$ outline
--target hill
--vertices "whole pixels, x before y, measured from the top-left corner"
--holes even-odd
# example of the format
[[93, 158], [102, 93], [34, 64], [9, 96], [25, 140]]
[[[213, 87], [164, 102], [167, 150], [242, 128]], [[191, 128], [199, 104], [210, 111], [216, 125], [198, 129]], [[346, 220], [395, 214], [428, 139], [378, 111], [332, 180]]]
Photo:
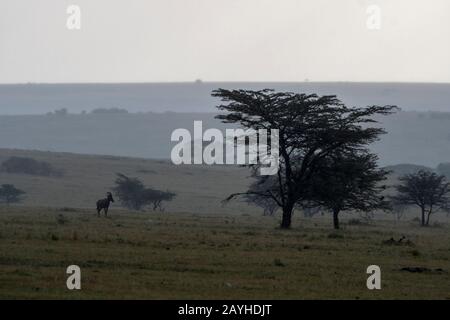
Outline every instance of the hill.
[[196, 112], [215, 112], [214, 108], [218, 99], [211, 97], [211, 91], [218, 88], [233, 89], [247, 89], [258, 90], [269, 88], [280, 91], [303, 92], [309, 94], [316, 93], [320, 95], [336, 95], [345, 103], [352, 106], [361, 106], [377, 104], [381, 105], [390, 104], [396, 105], [407, 111], [448, 111], [450, 98], [450, 84], [422, 83], [378, 83], [338, 82], [188, 82], [184, 83], [130, 83], [56, 84], [18, 84], [0, 85], [0, 109], [3, 114], [40, 114], [66, 107], [71, 113], [79, 113], [83, 111], [90, 111], [97, 108], [124, 108], [132, 112], [179, 112], [183, 113]]
[[[14, 173], [0, 172], [0, 184], [11, 183], [28, 193], [23, 205], [33, 206], [56, 207], [94, 208], [96, 200], [104, 197], [106, 192], [113, 188], [116, 173], [122, 173], [132, 177], [138, 177], [147, 185], [162, 190], [169, 190], [178, 194], [175, 200], [166, 206], [167, 211], [205, 213], [235, 213], [243, 208], [248, 212], [253, 212], [257, 210], [239, 202], [234, 202], [224, 206], [220, 203], [232, 192], [239, 191], [245, 191], [251, 180], [246, 178], [249, 174], [248, 169], [231, 166], [175, 166], [170, 161], [107, 156], [95, 156], [61, 153], [0, 149], [0, 164], [12, 156], [32, 158], [39, 161], [44, 161], [57, 170], [63, 171], [63, 176], [40, 176]], [[120, 205], [115, 203], [112, 210]]]
[[[227, 128], [233, 128], [218, 121], [213, 113], [97, 113], [90, 114], [0, 116], [0, 148], [9, 148], [107, 155], [161, 159], [169, 159], [171, 150], [175, 143], [170, 141], [171, 133], [178, 128], [186, 128], [192, 132], [194, 120], [199, 120], [203, 122], [204, 131], [208, 128], [217, 128], [223, 131]], [[381, 119], [381, 125], [389, 132], [371, 147], [379, 156], [381, 166], [393, 165], [404, 163], [433, 167], [441, 163], [450, 162], [450, 113], [425, 112], [400, 112], [391, 116]]]

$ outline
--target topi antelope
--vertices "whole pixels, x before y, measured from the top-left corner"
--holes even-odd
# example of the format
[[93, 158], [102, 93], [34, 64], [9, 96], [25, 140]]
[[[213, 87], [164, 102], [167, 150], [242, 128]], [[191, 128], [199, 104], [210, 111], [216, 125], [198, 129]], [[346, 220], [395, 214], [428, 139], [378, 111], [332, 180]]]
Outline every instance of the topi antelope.
[[114, 202], [114, 200], [111, 193], [109, 192], [107, 192], [107, 197], [104, 199], [98, 200], [97, 203], [97, 208], [98, 216], [100, 216], [100, 213], [103, 208], [105, 216], [106, 218], [108, 211], [111, 202]]

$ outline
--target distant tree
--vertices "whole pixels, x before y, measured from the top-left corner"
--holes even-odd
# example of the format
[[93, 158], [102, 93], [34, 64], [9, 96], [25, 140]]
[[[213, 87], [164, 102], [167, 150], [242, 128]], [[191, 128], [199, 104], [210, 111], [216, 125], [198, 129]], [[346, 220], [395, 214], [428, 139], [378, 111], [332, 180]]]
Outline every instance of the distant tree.
[[382, 194], [386, 187], [380, 183], [385, 180], [388, 172], [378, 168], [377, 163], [377, 156], [367, 151], [347, 152], [338, 150], [324, 158], [318, 162], [318, 170], [311, 180], [310, 187], [310, 199], [318, 205], [331, 211], [333, 215], [333, 224], [335, 229], [339, 229], [339, 213], [342, 211], [355, 211], [367, 213], [379, 209], [388, 209], [389, 205]]
[[0, 203], [4, 203], [7, 205], [9, 205], [13, 203], [18, 203], [22, 201], [23, 199], [23, 195], [27, 194], [26, 193], [26, 192], [17, 188], [13, 185], [9, 184], [3, 184], [0, 188]]
[[118, 198], [123, 206], [130, 209], [137, 210], [141, 210], [145, 204], [142, 200], [142, 194], [145, 190], [145, 186], [139, 179], [135, 178], [130, 178], [125, 175], [118, 173], [115, 182], [115, 186], [113, 189]]
[[146, 189], [142, 191], [141, 197], [143, 203], [151, 206], [154, 211], [158, 209], [161, 211], [164, 211], [163, 203], [164, 201], [169, 202], [173, 200], [176, 195], [177, 194], [167, 191], [165, 191], [155, 190], [151, 188], [146, 188]]
[[163, 202], [170, 202], [175, 198], [176, 194], [168, 191], [163, 191], [147, 188], [138, 178], [130, 178], [125, 175], [118, 173], [114, 189], [115, 193], [124, 207], [135, 210], [141, 210], [147, 206], [151, 206], [153, 210], [159, 209], [160, 211], [164, 211]]
[[371, 106], [363, 108], [351, 108], [346, 106], [334, 96], [322, 96], [273, 91], [268, 89], [259, 91], [218, 89], [214, 91], [212, 95], [222, 99], [223, 104], [218, 106], [219, 110], [229, 112], [216, 117], [226, 123], [237, 123], [243, 127], [256, 130], [263, 129], [269, 130], [274, 129], [279, 130], [279, 169], [276, 182], [276, 193], [272, 191], [273, 185], [262, 192], [255, 192], [249, 189], [247, 192], [231, 194], [226, 200], [230, 200], [237, 196], [252, 194], [271, 199], [276, 202], [283, 212], [280, 228], [290, 228], [291, 221], [294, 208], [303, 201], [307, 200], [308, 194], [304, 192], [311, 178], [317, 171], [317, 163], [338, 149], [357, 149], [377, 140], [380, 134], [384, 133], [384, 129], [377, 127], [371, 127], [367, 124], [375, 123], [374, 116], [391, 114], [397, 108], [393, 106]]
[[422, 170], [414, 174], [405, 175], [399, 178], [401, 183], [395, 187], [398, 195], [392, 196], [392, 200], [396, 203], [407, 205], [417, 205], [421, 210], [421, 226], [429, 226], [430, 217], [432, 213], [441, 209], [446, 210], [449, 206], [449, 201], [450, 185], [446, 180], [445, 176], [431, 172]]

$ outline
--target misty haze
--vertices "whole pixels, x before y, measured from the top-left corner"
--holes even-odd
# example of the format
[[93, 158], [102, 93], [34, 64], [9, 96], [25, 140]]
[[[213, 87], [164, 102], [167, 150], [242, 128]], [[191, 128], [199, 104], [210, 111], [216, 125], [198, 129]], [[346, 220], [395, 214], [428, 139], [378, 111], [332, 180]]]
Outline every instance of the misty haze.
[[[107, 1], [14, 0], [0, 2], [0, 299], [147, 300], [145, 314], [162, 313], [164, 318], [196, 319], [237, 318], [289, 318], [281, 313], [302, 315], [305, 307], [298, 300], [324, 299], [450, 300], [450, 35], [450, 2], [446, 0], [345, 0], [159, 0]], [[349, 312], [314, 306], [313, 313], [327, 309], [335, 314]]]

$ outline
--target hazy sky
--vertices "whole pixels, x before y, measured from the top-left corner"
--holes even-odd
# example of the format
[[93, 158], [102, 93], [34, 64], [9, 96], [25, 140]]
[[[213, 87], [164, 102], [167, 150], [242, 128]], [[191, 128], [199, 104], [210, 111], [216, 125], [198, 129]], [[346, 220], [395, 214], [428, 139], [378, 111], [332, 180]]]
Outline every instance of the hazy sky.
[[[198, 78], [208, 81], [302, 81], [306, 79], [313, 81], [383, 81], [450, 82], [450, 0], [444, 0], [69, 0], [0, 0], [0, 83], [45, 82], [128, 82], [193, 81]], [[78, 5], [81, 10], [81, 30], [69, 30], [66, 25], [69, 15], [66, 11], [69, 5]]]

